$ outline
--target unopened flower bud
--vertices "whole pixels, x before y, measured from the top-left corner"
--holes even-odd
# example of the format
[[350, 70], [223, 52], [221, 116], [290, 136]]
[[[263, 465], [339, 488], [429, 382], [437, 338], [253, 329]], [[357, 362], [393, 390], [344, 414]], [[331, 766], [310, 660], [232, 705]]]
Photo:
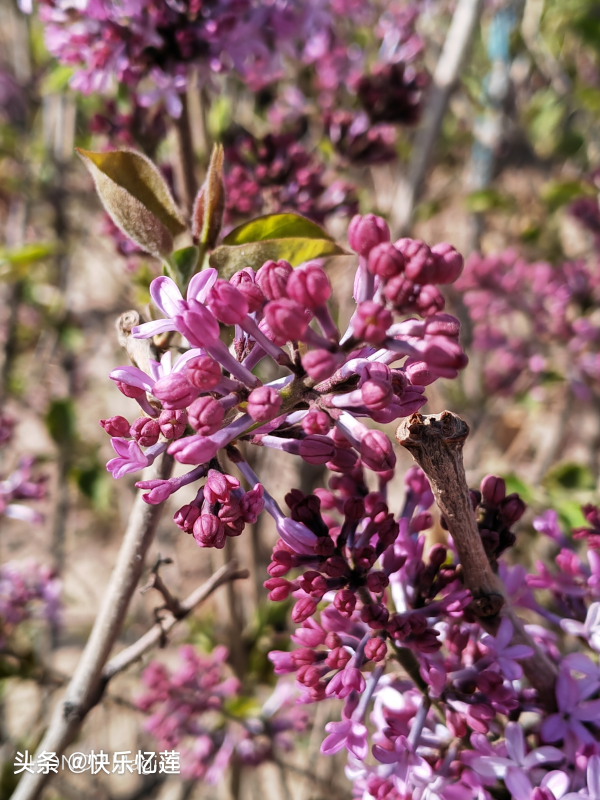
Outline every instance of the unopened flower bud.
[[299, 454], [308, 464], [318, 465], [327, 463], [335, 454], [335, 445], [329, 436], [308, 436], [300, 442]]
[[307, 570], [301, 577], [299, 580], [299, 584], [303, 591], [315, 598], [321, 598], [327, 589], [326, 579], [319, 573], [313, 570]]
[[267, 303], [264, 309], [265, 319], [268, 326], [276, 338], [276, 343], [281, 344], [291, 340], [302, 340], [308, 327], [309, 319], [305, 308], [293, 300], [284, 298], [278, 300], [274, 300]]
[[127, 420], [122, 416], [117, 415], [107, 419], [100, 420], [99, 424], [102, 426], [109, 436], [114, 437], [121, 437], [128, 438], [130, 426]]
[[422, 285], [430, 283], [434, 277], [435, 265], [435, 259], [431, 252], [430, 248], [423, 241], [408, 238], [404, 238], [395, 242], [395, 247], [403, 254], [405, 261], [405, 266], [404, 271], [407, 278], [415, 283]]
[[145, 390], [141, 388], [121, 382], [122, 381], [114, 381], [117, 387], [121, 393], [130, 398], [135, 399], [139, 398], [145, 395]]
[[265, 581], [263, 585], [269, 592], [268, 596], [270, 600], [278, 602], [285, 600], [290, 594], [294, 588], [293, 584], [287, 579], [273, 577]]
[[523, 515], [526, 509], [526, 505], [516, 493], [512, 493], [504, 498], [498, 505], [498, 511], [501, 516], [508, 526], [510, 526], [517, 522]]
[[360, 444], [360, 449], [361, 459], [365, 466], [378, 472], [389, 470], [394, 468], [396, 461], [396, 457], [391, 443], [389, 439], [382, 431], [376, 430], [369, 430], [363, 437]]
[[176, 525], [187, 534], [192, 534], [194, 525], [200, 514], [200, 508], [196, 505], [192, 504], [188, 504], [181, 507], [175, 514], [173, 518]]
[[292, 266], [287, 262], [283, 260], [276, 262], [271, 260], [266, 262], [258, 271], [256, 275], [256, 281], [267, 300], [278, 300], [287, 297], [287, 282], [289, 277], [293, 270]]
[[302, 365], [309, 377], [318, 382], [322, 381], [334, 374], [341, 364], [343, 358], [324, 349], [315, 349], [307, 352], [302, 358]]
[[130, 436], [137, 441], [140, 446], [144, 447], [148, 447], [157, 443], [159, 436], [161, 432], [159, 422], [148, 417], [140, 417], [133, 422], [130, 429]]
[[198, 396], [198, 391], [187, 379], [182, 373], [173, 372], [161, 378], [156, 382], [152, 391], [153, 395], [162, 402], [163, 406], [168, 410], [185, 408], [191, 404], [194, 399]]
[[328, 278], [321, 266], [315, 262], [310, 262], [292, 271], [287, 282], [287, 293], [290, 298], [302, 306], [313, 309], [325, 304], [331, 295], [331, 288]]
[[327, 434], [331, 427], [332, 423], [330, 416], [325, 412], [315, 407], [312, 407], [302, 421], [301, 425], [305, 433], [315, 435], [323, 435]]
[[338, 611], [344, 616], [350, 617], [356, 607], [356, 595], [349, 589], [342, 589], [336, 593], [333, 604]]
[[312, 616], [315, 612], [317, 608], [317, 602], [309, 598], [300, 598], [296, 603], [292, 611], [292, 620], [296, 623], [302, 622]]
[[190, 360], [187, 364], [186, 369], [186, 377], [191, 384], [202, 392], [210, 391], [221, 381], [222, 377], [221, 368], [217, 361], [208, 356], [200, 356]]
[[390, 234], [389, 229], [386, 223], [383, 219], [372, 214], [368, 214], [364, 216], [357, 215], [353, 217], [348, 228], [348, 240], [351, 248], [361, 256], [367, 257], [372, 249], [379, 244], [390, 240]]
[[244, 296], [237, 288], [228, 281], [222, 279], [218, 279], [208, 294], [207, 300], [207, 304], [215, 317], [224, 324], [229, 325], [239, 324], [244, 320], [248, 313], [248, 305]]
[[364, 651], [366, 658], [376, 662], [382, 661], [387, 654], [387, 646], [385, 641], [378, 636], [372, 638], [366, 643]]
[[336, 578], [345, 576], [348, 571], [348, 566], [344, 558], [340, 556], [330, 556], [327, 560], [323, 568], [323, 570], [329, 577]]
[[389, 242], [382, 242], [373, 248], [370, 252], [368, 258], [368, 267], [369, 271], [386, 281], [403, 272], [405, 264], [405, 259], [401, 252]]
[[410, 280], [403, 274], [398, 274], [390, 279], [386, 284], [383, 291], [385, 298], [394, 306], [398, 309], [402, 309], [411, 304], [414, 300], [416, 291], [414, 282]]
[[292, 660], [295, 666], [299, 667], [312, 665], [315, 662], [316, 658], [315, 652], [310, 648], [299, 648], [291, 653]]
[[264, 422], [276, 417], [281, 409], [282, 399], [278, 392], [273, 387], [265, 386], [260, 386], [252, 391], [248, 398], [247, 412], [256, 422]]
[[166, 439], [171, 440], [176, 439], [183, 435], [188, 421], [188, 415], [186, 411], [181, 409], [171, 410], [166, 410], [162, 411], [158, 419], [159, 426], [162, 434]]
[[342, 640], [337, 633], [330, 631], [326, 634], [324, 645], [331, 650], [332, 650], [341, 646], [342, 644]]
[[206, 394], [193, 401], [188, 410], [189, 421], [192, 427], [200, 434], [204, 436], [209, 436], [218, 431], [222, 424], [224, 416], [224, 412], [223, 408], [219, 402]]
[[376, 379], [372, 379], [364, 382], [361, 386], [362, 399], [365, 406], [370, 410], [375, 411], [384, 409], [389, 406], [393, 399], [393, 393], [391, 383], [388, 381]]
[[432, 281], [437, 284], [448, 284], [452, 283], [458, 278], [462, 271], [464, 262], [462, 255], [449, 243], [444, 242], [438, 244], [431, 248], [431, 252], [434, 257], [434, 273]]
[[193, 528], [193, 533], [195, 541], [202, 547], [214, 547], [218, 549], [224, 549], [226, 538], [224, 527], [218, 517], [212, 514], [202, 514], [195, 522]]
[[389, 584], [389, 580], [385, 572], [378, 571], [370, 573], [367, 577], [367, 586], [372, 593], [376, 594], [381, 594]]
[[250, 268], [246, 268], [234, 274], [230, 280], [230, 282], [244, 297], [248, 306], [248, 313], [254, 313], [262, 306], [266, 299], [260, 287], [256, 281], [254, 271]]
[[480, 485], [481, 494], [485, 501], [489, 506], [496, 507], [506, 496], [506, 483], [502, 478], [488, 474], [482, 481]]
[[331, 669], [344, 669], [350, 660], [352, 655], [343, 647], [340, 646], [332, 649], [328, 654], [325, 662]]
[[359, 304], [352, 322], [354, 335], [356, 339], [375, 345], [381, 344], [386, 337], [386, 332], [392, 323], [392, 315], [389, 311], [379, 304], [373, 301], [366, 301]]
[[361, 619], [364, 622], [372, 629], [380, 629], [386, 627], [389, 617], [389, 613], [383, 604], [377, 603], [371, 603], [363, 606], [360, 613]]
[[415, 304], [419, 312], [423, 317], [427, 317], [436, 314], [444, 309], [445, 305], [445, 299], [437, 287], [430, 285], [424, 285], [421, 289], [416, 299]]

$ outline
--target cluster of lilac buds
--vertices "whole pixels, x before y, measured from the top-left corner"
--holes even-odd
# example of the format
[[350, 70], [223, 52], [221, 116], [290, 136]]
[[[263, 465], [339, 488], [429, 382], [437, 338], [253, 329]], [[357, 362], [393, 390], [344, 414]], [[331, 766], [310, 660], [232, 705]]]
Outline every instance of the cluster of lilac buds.
[[529, 263], [510, 249], [499, 256], [482, 256], [475, 254], [468, 259], [456, 287], [461, 292], [473, 326], [473, 347], [486, 355], [483, 374], [487, 390], [492, 393], [509, 394], [533, 391], [535, 397], [544, 395], [544, 384], [559, 375], [570, 384], [575, 394], [581, 399], [589, 399], [600, 379], [600, 328], [596, 320], [596, 313], [600, 303], [600, 284], [596, 271], [581, 261], [567, 262], [557, 267], [544, 262]]
[[259, 140], [247, 134], [237, 137], [235, 141], [226, 147], [226, 160], [229, 165], [225, 178], [227, 200], [226, 211], [226, 221], [231, 221], [269, 210], [272, 214], [284, 211], [295, 211], [322, 224], [333, 213], [349, 215], [355, 214], [358, 206], [355, 189], [343, 180], [324, 181], [325, 165], [318, 157], [299, 142], [305, 125], [299, 121], [286, 133], [270, 134]]
[[18, 562], [12, 561], [0, 566], [0, 651], [8, 636], [21, 624], [29, 619], [41, 617], [54, 624], [58, 623], [60, 612], [60, 599], [61, 583], [54, 575], [51, 569], [31, 561]]
[[189, 779], [200, 779], [210, 784], [218, 783], [233, 757], [248, 766], [257, 766], [273, 757], [274, 747], [279, 751], [292, 749], [293, 741], [291, 734], [305, 731], [308, 715], [293, 704], [294, 689], [288, 684], [281, 682], [264, 704], [256, 716], [236, 715], [230, 702], [240, 694], [240, 684], [236, 678], [228, 676], [225, 662], [229, 653], [224, 647], [218, 646], [207, 656], [199, 654], [190, 644], [180, 649], [180, 666], [172, 673], [160, 662], [151, 662], [141, 677], [147, 691], [136, 701], [139, 709], [150, 714], [144, 728], [154, 737], [163, 749], [176, 749], [181, 752], [182, 774]]
[[[183, 486], [207, 478], [193, 502], [176, 512], [175, 522], [202, 546], [223, 547], [226, 536], [238, 535], [261, 511], [264, 503], [275, 518], [283, 540], [311, 553], [317, 540], [307, 527], [291, 533], [286, 519], [232, 445], [238, 440], [295, 454], [311, 464], [322, 464], [343, 477], [365, 467], [376, 472], [382, 485], [391, 478], [396, 460], [391, 443], [383, 432], [366, 426], [362, 417], [384, 424], [412, 414], [426, 402], [424, 387], [440, 377], [454, 378], [467, 360], [458, 342], [459, 322], [443, 312], [443, 298], [434, 283], [451, 283], [461, 270], [462, 258], [449, 244], [429, 248], [425, 243], [404, 238], [392, 246], [386, 222], [376, 216], [354, 217], [349, 230], [350, 245], [360, 256], [354, 291], [358, 306], [345, 333], [341, 335], [328, 307], [332, 287], [320, 263], [312, 260], [294, 269], [286, 261], [267, 261], [257, 272], [247, 267], [228, 280], [219, 279], [214, 269], [205, 269], [191, 278], [185, 300], [171, 278], [157, 277], [149, 287], [153, 301], [165, 317], [133, 328], [133, 337], [143, 338], [177, 331], [188, 348], [174, 362], [168, 350], [158, 362], [150, 360], [148, 373], [131, 366], [116, 368], [110, 375], [120, 390], [139, 404], [142, 415], [131, 422], [120, 416], [100, 421], [111, 438], [116, 455], [106, 466], [116, 478], [148, 466], [164, 450], [194, 469], [181, 477], [138, 483], [148, 503], [160, 503]], [[288, 374], [264, 386], [252, 370], [266, 357], [287, 370]], [[216, 454], [229, 446], [229, 455], [251, 486], [247, 493], [234, 477], [224, 475]], [[393, 323], [393, 311], [419, 313], [426, 317]], [[230, 349], [220, 340], [221, 326], [233, 326], [234, 338]]]

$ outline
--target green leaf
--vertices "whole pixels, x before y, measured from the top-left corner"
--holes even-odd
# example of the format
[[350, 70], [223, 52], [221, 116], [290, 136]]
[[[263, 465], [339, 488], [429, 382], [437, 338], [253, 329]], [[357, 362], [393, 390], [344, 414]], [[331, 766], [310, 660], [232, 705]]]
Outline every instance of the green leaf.
[[472, 192], [466, 197], [465, 202], [467, 210], [471, 213], [483, 213], [494, 210], [509, 210], [511, 206], [510, 200], [494, 189], [483, 189]]
[[297, 238], [318, 239], [332, 241], [331, 237], [317, 224], [299, 215], [290, 213], [283, 213], [259, 217], [231, 231], [223, 240], [223, 245], [237, 245], [274, 239]]
[[69, 445], [75, 440], [76, 434], [76, 426], [75, 411], [73, 403], [69, 398], [53, 400], [46, 414], [46, 426], [50, 435], [57, 445], [64, 447]]
[[206, 178], [196, 197], [192, 217], [192, 229], [193, 241], [199, 243], [204, 251], [215, 248], [221, 229], [225, 205], [225, 188], [223, 180], [223, 166], [224, 152], [223, 145], [214, 145]]
[[26, 267], [34, 263], [43, 259], [54, 252], [55, 248], [54, 244], [50, 242], [34, 242], [21, 247], [8, 250], [0, 250], [0, 263], [7, 263], [13, 267]]
[[283, 259], [289, 262], [293, 267], [313, 259], [337, 255], [350, 255], [334, 242], [322, 239], [298, 238], [283, 238], [254, 242], [247, 244], [232, 246], [223, 245], [217, 248], [209, 257], [210, 266], [216, 268], [222, 277], [229, 277], [241, 269], [248, 267], [258, 270], [266, 261]]
[[555, 211], [559, 208], [569, 203], [576, 198], [584, 196], [593, 196], [598, 192], [587, 183], [578, 181], [556, 181], [545, 185], [541, 191], [541, 197], [548, 207], [550, 211]]
[[171, 255], [168, 261], [168, 268], [171, 276], [178, 285], [182, 293], [185, 294], [189, 281], [196, 269], [198, 263], [199, 253], [199, 248], [195, 246], [190, 246], [176, 251]]
[[144, 250], [158, 257], [164, 257], [172, 252], [173, 246], [173, 237], [187, 230], [185, 222], [171, 195], [167, 185], [157, 168], [144, 155], [131, 151], [118, 151], [99, 153], [78, 149], [77, 151], [94, 179], [98, 193], [107, 211], [117, 226]]
[[589, 490], [594, 489], [596, 483], [593, 475], [588, 467], [574, 462], [562, 462], [551, 469], [543, 478], [542, 483], [551, 488], [558, 488], [571, 491], [576, 490]]
[[65, 65], [56, 65], [50, 72], [46, 74], [41, 83], [40, 92], [41, 96], [45, 96], [49, 94], [60, 93], [66, 89], [73, 74], [75, 68]]

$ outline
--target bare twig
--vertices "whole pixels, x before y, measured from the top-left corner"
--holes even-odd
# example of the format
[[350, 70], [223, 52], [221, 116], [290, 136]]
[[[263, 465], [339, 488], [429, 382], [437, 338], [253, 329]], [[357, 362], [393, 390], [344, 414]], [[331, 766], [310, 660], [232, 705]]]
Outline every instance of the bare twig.
[[[136, 498], [117, 560], [91, 633], [64, 697], [57, 705], [49, 726], [38, 748], [36, 756], [44, 751], [56, 753], [59, 757], [73, 739], [91, 708], [97, 703], [104, 686], [102, 670], [121, 630], [125, 616], [142, 571], [146, 553], [153, 539], [163, 505], [149, 505], [143, 502], [141, 491]], [[14, 800], [33, 800], [38, 796], [48, 779], [48, 775], [25, 773], [13, 796]], [[168, 479], [172, 472], [173, 458], [165, 454], [158, 458], [146, 478]]]
[[163, 638], [179, 621], [190, 614], [193, 609], [205, 600], [218, 588], [224, 584], [240, 579], [245, 579], [250, 575], [248, 570], [239, 570], [235, 561], [230, 561], [219, 570], [205, 583], [194, 591], [183, 602], [176, 601], [179, 610], [177, 616], [169, 610], [164, 618], [133, 644], [124, 650], [108, 662], [102, 671], [102, 678], [105, 683], [136, 661]]
[[182, 609], [181, 604], [177, 598], [173, 596], [160, 575], [159, 570], [161, 565], [173, 563], [171, 558], [164, 559], [159, 555], [153, 568], [148, 582], [140, 589], [140, 593], [144, 594], [152, 589], [156, 589], [162, 596], [165, 602], [164, 608], [168, 609], [173, 616], [178, 619], [182, 618], [185, 614]]
[[435, 499], [446, 520], [457, 551], [465, 584], [474, 596], [470, 608], [478, 617], [483, 628], [492, 634], [496, 633], [500, 620], [500, 613], [510, 619], [514, 630], [513, 641], [530, 646], [534, 653], [523, 661], [524, 671], [530, 683], [537, 691], [540, 699], [548, 709], [554, 710], [556, 701], [554, 691], [557, 674], [556, 667], [525, 630], [524, 625], [506, 601], [506, 593], [502, 581], [493, 572], [485, 553], [469, 497], [462, 457], [463, 444], [469, 432], [468, 425], [455, 414], [445, 411], [440, 414], [426, 416], [416, 413], [399, 425], [395, 435], [399, 443], [407, 448], [429, 479]]
[[483, 4], [483, 0], [459, 0], [439, 59], [435, 70], [426, 105], [423, 122], [416, 136], [414, 149], [411, 158], [411, 164], [407, 178], [401, 181], [396, 191], [391, 213], [391, 228], [395, 235], [406, 234], [411, 223], [415, 207], [448, 104], [450, 96], [457, 82], [461, 68], [475, 32]]

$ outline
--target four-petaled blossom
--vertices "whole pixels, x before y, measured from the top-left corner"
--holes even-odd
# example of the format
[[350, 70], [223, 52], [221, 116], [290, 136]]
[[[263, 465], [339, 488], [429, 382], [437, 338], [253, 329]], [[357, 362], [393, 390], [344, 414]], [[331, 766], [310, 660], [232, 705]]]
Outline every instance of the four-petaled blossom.
[[560, 624], [564, 631], [574, 636], [580, 636], [586, 639], [591, 648], [600, 653], [600, 602], [594, 602], [589, 606], [586, 616], [585, 622], [581, 623], [575, 620], [567, 619], [560, 620]]
[[558, 712], [550, 715], [542, 722], [541, 731], [541, 738], [547, 742], [554, 742], [564, 739], [569, 731], [583, 744], [593, 744], [595, 739], [591, 732], [585, 727], [584, 722], [597, 722], [600, 717], [600, 699], [585, 701], [593, 689], [587, 681], [579, 681], [564, 671], [559, 674], [556, 684], [556, 697]]
[[508, 722], [505, 729], [505, 742], [507, 757], [503, 757], [499, 755], [487, 755], [479, 756], [469, 763], [476, 772], [486, 778], [498, 777], [503, 778], [506, 774], [507, 769], [518, 770], [523, 773], [541, 765], [558, 763], [563, 760], [564, 754], [556, 748], [551, 746], [543, 746], [526, 753], [525, 737], [521, 725], [515, 722]]
[[364, 760], [368, 753], [367, 733], [367, 728], [361, 723], [350, 720], [344, 720], [337, 722], [333, 721], [325, 724], [325, 730], [329, 735], [326, 737], [321, 746], [321, 752], [325, 755], [332, 755], [345, 748], [358, 759]]
[[515, 680], [521, 677], [523, 673], [522, 667], [514, 660], [530, 657], [533, 653], [533, 649], [526, 645], [510, 645], [513, 635], [513, 626], [509, 619], [505, 617], [501, 622], [497, 633], [495, 637], [485, 633], [481, 638], [481, 642], [496, 660], [506, 678], [510, 680]]
[[150, 286], [150, 293], [153, 301], [166, 318], [142, 324], [132, 329], [132, 335], [136, 338], [148, 338], [160, 333], [177, 330], [174, 318], [182, 314], [188, 308], [187, 303], [194, 301], [204, 304], [210, 290], [217, 280], [218, 275], [215, 269], [209, 268], [194, 275], [189, 283], [186, 295], [187, 302], [183, 300], [181, 293], [173, 280], [165, 276], [161, 276], [153, 280]]

